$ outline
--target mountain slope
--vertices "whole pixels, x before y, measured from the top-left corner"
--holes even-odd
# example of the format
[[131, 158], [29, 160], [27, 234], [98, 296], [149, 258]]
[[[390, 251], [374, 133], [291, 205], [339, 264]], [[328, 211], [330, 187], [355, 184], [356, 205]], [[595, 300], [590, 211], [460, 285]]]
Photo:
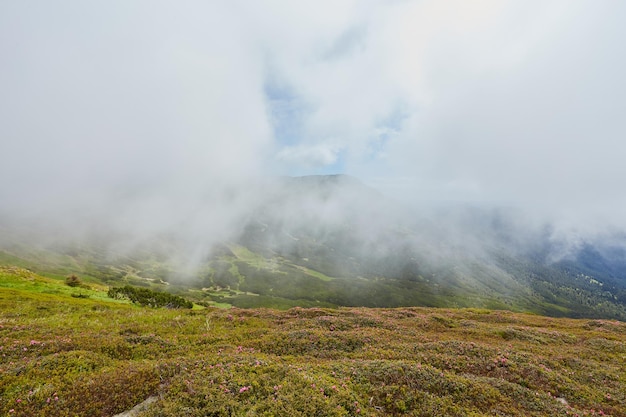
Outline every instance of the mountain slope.
[[[626, 416], [626, 324], [617, 321], [558, 319], [503, 311], [412, 308], [385, 309], [325, 308], [279, 310], [205, 309], [182, 310], [143, 308], [106, 297], [106, 291], [97, 287], [79, 290], [20, 268], [0, 268], [0, 337], [3, 341], [0, 362], [0, 414], [20, 417], [84, 415], [99, 417], [116, 415], [150, 399], [149, 406], [136, 417], [256, 415], [392, 416], [473, 415], [541, 416], [596, 415]], [[81, 290], [83, 297], [73, 297]]]
[[616, 318], [626, 321], [626, 262], [619, 245], [600, 247], [588, 244], [569, 257], [554, 260], [550, 254], [558, 249], [545, 230], [530, 232], [518, 224], [515, 212], [456, 206], [431, 209], [409, 209], [348, 176], [316, 176], [282, 179], [265, 185], [261, 194], [247, 209], [228, 239], [204, 245], [201, 235], [191, 240], [175, 231], [136, 238], [131, 246], [124, 237], [98, 236], [72, 242], [61, 240], [52, 245], [36, 245], [28, 240], [11, 239], [2, 245], [1, 261], [60, 276], [75, 273], [113, 285], [122, 283], [163, 288], [176, 293], [184, 293], [207, 304], [228, 304], [241, 307], [346, 306], [387, 307], [410, 306], [448, 307], [480, 307], [526, 311], [555, 316]]

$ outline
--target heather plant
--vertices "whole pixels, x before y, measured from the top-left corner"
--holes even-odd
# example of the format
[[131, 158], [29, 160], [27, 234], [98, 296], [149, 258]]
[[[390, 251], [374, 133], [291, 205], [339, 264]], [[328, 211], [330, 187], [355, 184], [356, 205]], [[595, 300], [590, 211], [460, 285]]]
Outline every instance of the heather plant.
[[0, 416], [113, 416], [151, 398], [156, 398], [138, 417], [263, 415], [267, 416], [490, 416], [626, 416], [626, 323], [612, 320], [588, 320], [558, 319], [501, 311], [466, 309], [401, 308], [393, 309], [341, 308], [295, 308], [285, 311], [266, 309], [152, 309], [124, 298], [110, 299], [104, 290], [91, 289], [89, 299], [75, 299], [62, 280], [49, 279], [19, 268], [0, 268]]

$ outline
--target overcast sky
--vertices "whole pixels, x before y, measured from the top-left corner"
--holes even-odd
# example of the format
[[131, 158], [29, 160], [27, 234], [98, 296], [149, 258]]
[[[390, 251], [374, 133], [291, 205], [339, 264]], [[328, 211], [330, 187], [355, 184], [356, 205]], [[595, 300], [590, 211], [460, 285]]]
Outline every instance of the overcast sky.
[[105, 202], [122, 192], [148, 196], [151, 205], [160, 198], [188, 203], [189, 197], [254, 176], [349, 173], [376, 187], [416, 202], [457, 201], [518, 206], [547, 213], [587, 229], [607, 224], [626, 225], [626, 2], [610, 0], [503, 0], [259, 1], [19, 1], [0, 1], [0, 205], [5, 209], [28, 210]]

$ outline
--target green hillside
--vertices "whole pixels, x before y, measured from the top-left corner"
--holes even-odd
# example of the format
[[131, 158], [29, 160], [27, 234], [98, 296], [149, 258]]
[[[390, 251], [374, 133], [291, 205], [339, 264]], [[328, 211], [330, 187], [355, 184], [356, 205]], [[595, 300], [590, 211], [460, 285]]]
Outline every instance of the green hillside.
[[379, 415], [408, 416], [542, 416], [603, 415], [626, 416], [626, 324], [620, 321], [559, 319], [497, 310], [405, 308], [387, 309], [347, 308], [293, 308], [286, 311], [230, 308], [153, 309], [106, 297], [106, 287], [95, 285], [69, 287], [62, 278], [46, 277], [18, 267], [0, 268], [0, 415], [14, 416], [113, 416], [149, 400], [137, 417], [258, 415], [275, 416], [375, 416]]
[[[216, 237], [207, 232], [175, 228], [160, 232], [116, 231], [102, 227], [96, 231], [83, 230], [75, 237], [71, 228], [55, 233], [18, 228], [7, 219], [0, 218], [0, 263], [19, 266], [60, 279], [74, 273], [88, 283], [116, 286], [130, 285], [184, 296], [206, 307], [273, 308], [285, 310], [297, 306], [306, 308], [365, 307], [388, 308], [417, 306], [426, 307], [503, 309], [559, 317], [611, 319], [626, 321], [626, 252], [622, 247], [626, 237], [620, 236], [599, 243], [582, 245], [568, 257], [554, 258], [568, 242], [555, 242], [549, 230], [529, 232], [519, 227], [515, 212], [490, 211], [455, 206], [421, 215], [389, 200], [376, 191], [347, 176], [314, 176], [284, 179], [268, 189], [263, 200], [251, 205], [230, 233]], [[220, 221], [206, 214], [206, 222]]]
[[626, 305], [623, 299], [626, 288], [613, 285], [602, 274], [592, 275], [573, 266], [566, 268], [500, 254], [496, 263], [492, 260], [450, 263], [446, 261], [436, 268], [410, 260], [410, 256], [399, 254], [382, 258], [357, 258], [348, 254], [325, 253], [318, 251], [319, 245], [312, 245], [295, 255], [247, 241], [216, 246], [193, 270], [185, 269], [158, 252], [140, 251], [118, 254], [101, 249], [16, 247], [0, 249], [0, 261], [7, 264], [18, 265], [61, 280], [69, 274], [78, 274], [85, 282], [110, 286], [132, 285], [183, 295], [205, 306], [233, 306], [241, 308], [269, 308], [286, 309], [294, 307], [405, 307], [414, 306], [433, 307], [502, 309], [560, 317], [578, 317], [626, 320]]

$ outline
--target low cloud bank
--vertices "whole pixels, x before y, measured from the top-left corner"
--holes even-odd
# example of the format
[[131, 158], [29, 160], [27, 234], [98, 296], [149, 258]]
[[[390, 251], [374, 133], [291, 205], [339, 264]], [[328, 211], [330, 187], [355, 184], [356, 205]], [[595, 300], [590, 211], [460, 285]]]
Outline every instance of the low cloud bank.
[[[619, 247], [626, 225], [624, 211], [626, 182], [623, 111], [626, 105], [623, 3], [604, 1], [456, 1], [359, 2], [347, 1], [318, 2], [312, 7], [272, 1], [221, 5], [193, 1], [180, 5], [112, 1], [100, 4], [66, 1], [62, 7], [44, 2], [7, 2], [0, 5], [0, 50], [4, 63], [0, 68], [0, 210], [5, 226], [4, 241], [20, 232], [43, 244], [57, 240], [80, 240], [93, 235], [115, 236], [118, 248], [131, 247], [158, 236], [170, 236], [185, 244], [194, 260], [218, 241], [234, 239], [276, 187], [268, 177], [347, 172], [395, 199], [394, 209], [369, 209], [352, 219], [364, 240], [383, 234], [381, 225], [401, 220], [423, 230], [421, 240], [453, 247], [482, 248], [504, 229], [517, 246], [533, 246], [539, 238], [553, 242], [554, 260], [569, 256], [589, 242]], [[340, 225], [332, 200], [310, 201], [305, 209], [272, 206], [276, 214], [299, 220], [318, 212], [308, 220]], [[341, 197], [336, 205], [364, 204]]]

